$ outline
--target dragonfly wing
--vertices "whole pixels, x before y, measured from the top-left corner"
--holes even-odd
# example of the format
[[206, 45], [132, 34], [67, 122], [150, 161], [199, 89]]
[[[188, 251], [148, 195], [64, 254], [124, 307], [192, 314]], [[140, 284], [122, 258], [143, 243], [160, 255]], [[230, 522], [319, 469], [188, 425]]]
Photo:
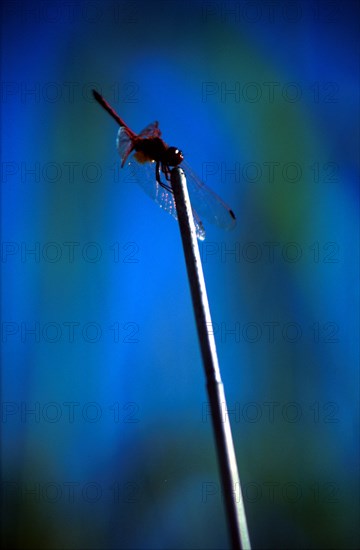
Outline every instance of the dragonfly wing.
[[116, 144], [123, 166], [126, 160], [132, 149], [132, 140], [130, 135], [125, 127], [120, 127], [117, 137]]
[[196, 211], [192, 208], [194, 223], [196, 231], [197, 238], [202, 241], [204, 240], [206, 235], [205, 230], [201, 221]]
[[147, 126], [140, 132], [139, 137], [143, 138], [156, 137], [160, 137], [161, 135], [161, 131], [158, 126], [158, 121], [154, 121], [156, 122], [151, 123]]
[[220, 197], [203, 183], [192, 170], [186, 161], [182, 161], [181, 165], [185, 173], [192, 206], [200, 216], [209, 222], [227, 230], [235, 228], [236, 220], [234, 213]]
[[[128, 159], [125, 164], [127, 175], [126, 181], [134, 182], [138, 184], [153, 201], [163, 210], [171, 215], [174, 219], [178, 220], [176, 206], [173, 194], [169, 191], [161, 186], [156, 180], [156, 163], [152, 162], [138, 163], [134, 157], [133, 153]], [[201, 240], [204, 240], [205, 236], [205, 232], [200, 219], [196, 212], [193, 209], [193, 214], [197, 237]]]

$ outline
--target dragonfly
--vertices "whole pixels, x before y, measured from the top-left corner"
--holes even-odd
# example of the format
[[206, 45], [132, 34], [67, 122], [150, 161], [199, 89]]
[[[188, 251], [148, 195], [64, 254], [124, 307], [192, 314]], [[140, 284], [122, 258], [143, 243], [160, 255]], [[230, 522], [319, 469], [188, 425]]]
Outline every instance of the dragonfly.
[[192, 170], [185, 160], [182, 151], [176, 147], [167, 145], [161, 137], [161, 132], [157, 121], [148, 125], [138, 134], [131, 130], [98, 91], [93, 90], [93, 95], [95, 99], [111, 116], [119, 126], [116, 143], [117, 149], [121, 159], [121, 167], [128, 166], [132, 171], [135, 180], [152, 199], [156, 203], [164, 210], [177, 219], [177, 214], [173, 191], [171, 185], [171, 169], [180, 165], [184, 170], [191, 202], [193, 215], [197, 238], [201, 240], [205, 240], [205, 231], [201, 218], [205, 219], [209, 222], [227, 230], [235, 228], [236, 218], [234, 213], [218, 195], [204, 184]]

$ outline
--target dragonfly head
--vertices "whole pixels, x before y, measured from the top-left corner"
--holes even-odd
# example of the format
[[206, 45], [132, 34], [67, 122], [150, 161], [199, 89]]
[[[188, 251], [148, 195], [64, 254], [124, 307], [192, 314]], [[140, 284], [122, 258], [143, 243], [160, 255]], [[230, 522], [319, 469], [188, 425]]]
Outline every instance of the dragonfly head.
[[182, 151], [175, 147], [168, 147], [167, 151], [166, 152], [166, 161], [169, 166], [177, 166], [183, 161], [184, 157]]

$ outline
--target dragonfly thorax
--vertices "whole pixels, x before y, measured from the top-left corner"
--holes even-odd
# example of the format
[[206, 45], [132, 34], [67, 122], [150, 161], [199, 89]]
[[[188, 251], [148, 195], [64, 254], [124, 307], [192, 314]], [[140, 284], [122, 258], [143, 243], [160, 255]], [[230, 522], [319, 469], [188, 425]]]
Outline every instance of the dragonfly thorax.
[[162, 139], [158, 137], [151, 137], [149, 138], [139, 139], [135, 141], [134, 146], [136, 159], [140, 162], [153, 161], [160, 162], [165, 165], [170, 166], [177, 166], [183, 161], [183, 153], [177, 147], [168, 147]]
[[168, 148], [162, 139], [157, 137], [152, 138], [137, 139], [134, 144], [134, 148], [136, 152], [136, 157], [138, 161], [142, 157], [142, 162], [147, 161], [163, 161], [165, 155]]

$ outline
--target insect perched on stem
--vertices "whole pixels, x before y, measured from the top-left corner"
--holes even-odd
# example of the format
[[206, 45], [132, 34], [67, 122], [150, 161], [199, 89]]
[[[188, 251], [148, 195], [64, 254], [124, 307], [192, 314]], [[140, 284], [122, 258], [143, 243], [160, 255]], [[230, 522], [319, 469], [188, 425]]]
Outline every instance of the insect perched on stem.
[[232, 229], [236, 224], [234, 212], [225, 204], [223, 200], [204, 184], [193, 172], [184, 159], [183, 153], [179, 148], [167, 145], [161, 137], [161, 132], [158, 126], [158, 122], [151, 123], [138, 134], [132, 131], [107, 102], [97, 91], [93, 90], [94, 98], [112, 117], [120, 126], [117, 137], [117, 147], [121, 160], [121, 166], [131, 166], [137, 182], [144, 190], [158, 205], [177, 219], [176, 207], [170, 181], [171, 168], [181, 165], [185, 172], [192, 208], [197, 237], [203, 241], [205, 237], [205, 232], [201, 219], [202, 218], [224, 229]]

